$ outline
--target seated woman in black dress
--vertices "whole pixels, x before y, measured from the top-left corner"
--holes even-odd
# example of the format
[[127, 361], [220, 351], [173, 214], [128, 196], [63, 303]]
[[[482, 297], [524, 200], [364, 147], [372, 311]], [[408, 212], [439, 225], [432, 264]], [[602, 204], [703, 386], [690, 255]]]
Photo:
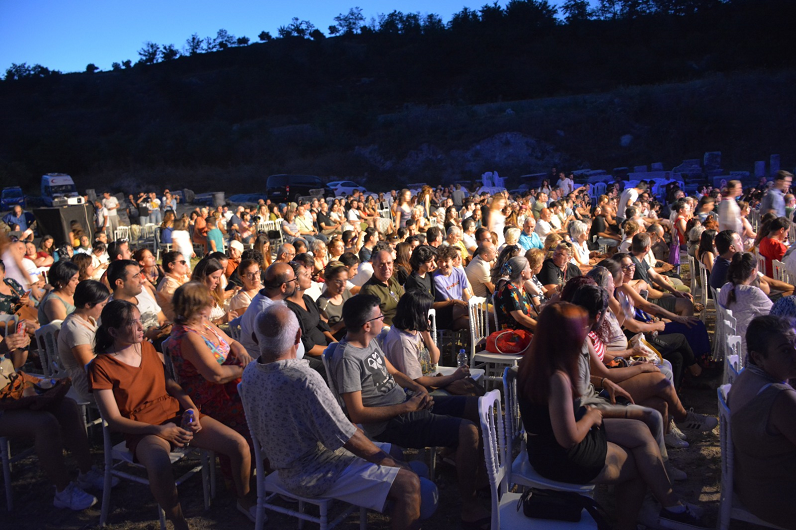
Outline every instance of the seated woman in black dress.
[[680, 501], [673, 491], [663, 463], [658, 445], [645, 424], [637, 420], [603, 417], [602, 410], [587, 404], [581, 405], [579, 388], [591, 384], [580, 380], [580, 362], [588, 329], [588, 316], [585, 310], [568, 303], [553, 303], [542, 311], [530, 350], [519, 364], [518, 397], [523, 423], [528, 434], [527, 445], [530, 463], [539, 474], [549, 479], [573, 483], [598, 483], [615, 484], [617, 497], [621, 502], [621, 508], [617, 510], [617, 529], [636, 529], [636, 520], [648, 486], [662, 507], [660, 518], [701, 527], [699, 508]]
[[409, 260], [412, 270], [404, 285], [405, 292], [419, 291], [428, 295], [434, 300], [432, 307], [436, 313], [436, 323], [437, 329], [452, 329], [453, 323], [453, 311], [456, 301], [451, 299], [438, 301], [436, 285], [432, 274], [437, 268], [436, 251], [433, 247], [426, 245], [420, 245], [413, 251]]
[[299, 322], [302, 335], [301, 339], [305, 349], [305, 357], [309, 362], [311, 367], [317, 371], [325, 378], [326, 375], [321, 357], [328, 344], [337, 341], [333, 336], [329, 325], [321, 318], [320, 311], [315, 301], [309, 296], [303, 293], [312, 286], [312, 264], [307, 266], [298, 262], [291, 262], [296, 278], [296, 288], [293, 294], [285, 300], [288, 306], [296, 315]]

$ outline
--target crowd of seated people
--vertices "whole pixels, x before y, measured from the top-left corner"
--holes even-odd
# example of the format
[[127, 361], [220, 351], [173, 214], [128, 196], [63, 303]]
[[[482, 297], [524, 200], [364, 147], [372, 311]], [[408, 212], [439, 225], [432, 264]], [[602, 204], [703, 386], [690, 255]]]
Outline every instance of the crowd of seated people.
[[[675, 188], [667, 189], [661, 205], [646, 183], [592, 199], [585, 188], [533, 190], [523, 194], [456, 195], [461, 189], [402, 190], [371, 200], [362, 196], [228, 209], [223, 207], [178, 213], [175, 202], [140, 197], [135, 208], [139, 220], [161, 208], [160, 242], [171, 246], [160, 253], [114, 237], [121, 222], [111, 196], [99, 201], [98, 236], [61, 249], [44, 237], [37, 247], [0, 233], [0, 312], [13, 313], [29, 307], [31, 327], [20, 338], [11, 333], [3, 343], [16, 368], [38, 361], [27, 342], [35, 326], [62, 321], [57, 343], [60, 362], [80, 398], [97, 405], [112, 429], [124, 434], [133, 456], [148, 469], [152, 493], [177, 529], [187, 526], [166, 460], [169, 449], [189, 444], [216, 450], [242, 515], [255, 517], [250, 483], [252, 435], [264, 443], [271, 467], [296, 494], [344, 490], [343, 484], [323, 479], [315, 488], [306, 482], [325, 469], [342, 480], [359, 480], [383, 461], [385, 482], [372, 502], [380, 511], [391, 498], [394, 521], [408, 528], [418, 523], [418, 478], [403, 464], [400, 448], [448, 447], [456, 462], [463, 528], [488, 528], [488, 510], [476, 495], [483, 463], [476, 402], [479, 391], [465, 366], [439, 376], [434, 366], [445, 361], [431, 331], [469, 329], [468, 300], [483, 296], [494, 309], [500, 330], [523, 330], [533, 337], [518, 370], [522, 421], [532, 436], [528, 452], [539, 473], [559, 480], [616, 484], [625, 508], [615, 514], [620, 528], [633, 527], [646, 488], [662, 506], [660, 518], [700, 526], [700, 509], [675, 496], [670, 482], [686, 478], [667, 451], [688, 447], [687, 437], [715, 429], [717, 419], [690, 411], [682, 389], [694, 379], [714, 376], [709, 336], [698, 307], [678, 271], [695, 225], [694, 257], [711, 272], [707, 281], [719, 292], [717, 303], [733, 311], [752, 368], [791, 378], [779, 357], [784, 346], [761, 340], [752, 324], [765, 315], [796, 313], [792, 286], [774, 274], [773, 260], [789, 261], [788, 220], [779, 210], [778, 186], [765, 192], [758, 232], [747, 231], [748, 205], [739, 204], [738, 231], [717, 229], [724, 202], [741, 196], [736, 182], [691, 198]], [[81, 509], [96, 499], [83, 490], [97, 488], [99, 472], [82, 454], [84, 442], [71, 423], [73, 401], [59, 398], [61, 438], [37, 447], [42, 468], [57, 489], [56, 505]], [[246, 411], [236, 384], [250, 380], [284, 380], [297, 395], [313, 396], [293, 432], [274, 435], [270, 411]], [[1, 408], [0, 434], [40, 436], [55, 414], [29, 415]], [[301, 468], [310, 453], [296, 453], [311, 421], [324, 422], [324, 428], [312, 431], [311, 455], [326, 459], [320, 467]], [[59, 452], [62, 446], [74, 451], [81, 472], [78, 482], [70, 485]], [[180, 428], [180, 414], [193, 409], [199, 421], [190, 431]], [[179, 384], [163, 374], [164, 354], [170, 358]], [[246, 399], [258, 403], [265, 391], [252, 386], [244, 391]], [[768, 270], [758, 271], [751, 251], [764, 257]], [[338, 399], [331, 399], [324, 381], [332, 381]], [[263, 221], [275, 221], [276, 234], [264, 230]], [[328, 374], [320, 357], [330, 351]], [[386, 209], [392, 219], [378, 217]]]

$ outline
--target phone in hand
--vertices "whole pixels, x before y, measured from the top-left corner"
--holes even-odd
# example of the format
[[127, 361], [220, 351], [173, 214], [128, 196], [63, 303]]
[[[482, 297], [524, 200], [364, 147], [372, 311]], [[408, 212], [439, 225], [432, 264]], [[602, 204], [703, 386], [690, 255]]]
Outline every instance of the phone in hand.
[[25, 321], [21, 321], [17, 324], [17, 328], [16, 333], [19, 334], [24, 334], [26, 331], [26, 323]]

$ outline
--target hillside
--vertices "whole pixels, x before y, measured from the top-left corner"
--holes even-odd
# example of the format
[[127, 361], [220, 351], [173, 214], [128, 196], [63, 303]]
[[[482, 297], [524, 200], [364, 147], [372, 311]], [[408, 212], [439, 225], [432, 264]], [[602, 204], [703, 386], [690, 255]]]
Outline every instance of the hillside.
[[[569, 168], [625, 166], [659, 161], [670, 167], [709, 150], [723, 151], [726, 169], [751, 170], [752, 163], [779, 152], [783, 167], [793, 167], [796, 113], [791, 94], [796, 76], [796, 65], [788, 41], [796, 3], [782, 0], [733, 1], [689, 16], [650, 16], [631, 19], [583, 21], [564, 25], [482, 25], [414, 34], [369, 33], [315, 41], [287, 38], [118, 71], [62, 75], [0, 83], [0, 100], [8, 125], [0, 130], [0, 185], [23, 182], [34, 189], [42, 172], [72, 173], [80, 187], [130, 189], [148, 184], [241, 191], [257, 187], [268, 173], [293, 172], [357, 178], [376, 190], [414, 181], [435, 182], [474, 177], [490, 169], [509, 175], [547, 170], [551, 164]], [[625, 147], [619, 138], [633, 136]]]

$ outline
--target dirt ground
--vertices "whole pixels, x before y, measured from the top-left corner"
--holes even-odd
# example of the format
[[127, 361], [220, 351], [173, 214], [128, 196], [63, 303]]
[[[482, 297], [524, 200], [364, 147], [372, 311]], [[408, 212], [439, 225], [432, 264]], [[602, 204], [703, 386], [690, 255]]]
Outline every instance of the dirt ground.
[[[0, 528], [61, 529], [66, 530], [89, 529], [99, 526], [100, 503], [90, 509], [77, 513], [54, 508], [52, 504], [53, 492], [38, 467], [35, 455], [16, 464], [12, 476], [15, 512], [0, 511]], [[719, 503], [720, 459], [718, 428], [714, 432], [689, 436], [690, 448], [669, 451], [675, 466], [687, 472], [688, 481], [674, 483], [675, 491], [686, 500], [700, 504], [706, 510], [705, 523], [715, 526]], [[236, 511], [234, 495], [225, 487], [220, 473], [218, 473], [218, 494], [208, 511], [203, 511], [201, 484], [198, 477], [190, 479], [179, 488], [184, 510], [192, 527], [199, 529], [236, 529], [254, 526]], [[123, 480], [113, 491], [109, 528], [125, 530], [153, 530], [158, 528], [156, 505], [147, 487]], [[423, 524], [424, 529], [459, 529], [455, 469], [444, 463], [439, 463], [437, 484], [440, 492], [440, 504], [437, 513]], [[691, 386], [683, 389], [682, 398], [685, 405], [705, 414], [716, 415], [716, 394], [712, 384], [699, 387]], [[270, 511], [267, 528], [290, 528], [298, 522], [294, 519]], [[373, 512], [368, 512], [367, 528], [372, 529], [389, 529], [389, 517]], [[611, 513], [616, 507], [611, 488], [605, 487], [598, 491], [597, 497]], [[102, 461], [102, 446], [101, 433], [97, 431], [92, 434], [93, 450], [97, 465]], [[354, 530], [358, 528], [358, 516], [354, 514], [341, 524], [339, 528]], [[12, 453], [28, 446], [30, 442], [20, 440], [13, 444]], [[648, 502], [641, 514], [654, 512], [653, 504]], [[489, 498], [485, 494], [479, 501], [489, 507]], [[67, 456], [67, 464], [74, 470], [74, 461]], [[650, 522], [643, 514], [639, 522]], [[747, 526], [734, 524], [733, 529]]]

